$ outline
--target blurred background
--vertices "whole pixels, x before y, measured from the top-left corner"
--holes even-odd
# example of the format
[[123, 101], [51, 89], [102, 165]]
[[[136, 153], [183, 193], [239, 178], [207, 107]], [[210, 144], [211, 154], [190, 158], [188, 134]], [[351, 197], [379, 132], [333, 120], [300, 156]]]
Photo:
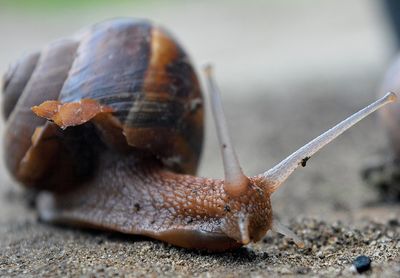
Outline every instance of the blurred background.
[[[229, 125], [242, 166], [247, 174], [254, 175], [265, 171], [289, 154], [345, 117], [361, 108], [376, 98], [379, 83], [385, 69], [395, 53], [397, 42], [382, 1], [364, 0], [301, 0], [297, 1], [285, 0], [205, 0], [201, 1], [187, 0], [158, 1], [152, 0], [98, 1], [0, 0], [0, 72], [5, 72], [9, 64], [25, 53], [38, 49], [56, 38], [70, 35], [85, 26], [103, 20], [122, 16], [148, 18], [166, 27], [175, 35], [192, 57], [198, 71], [202, 64], [212, 62], [216, 67], [216, 76], [221, 88]], [[298, 170], [273, 198], [273, 206], [277, 215], [287, 219], [301, 215], [314, 216], [325, 218], [339, 212], [355, 211], [376, 199], [375, 192], [362, 183], [359, 173], [361, 168], [377, 157], [386, 144], [385, 133], [374, 117], [370, 117], [348, 132], [309, 161], [306, 168]], [[24, 218], [26, 213], [20, 203], [16, 202], [20, 190], [10, 178], [1, 163], [0, 181], [0, 216], [3, 220]], [[223, 171], [212, 120], [207, 112], [206, 142], [199, 174], [203, 176], [222, 177]]]

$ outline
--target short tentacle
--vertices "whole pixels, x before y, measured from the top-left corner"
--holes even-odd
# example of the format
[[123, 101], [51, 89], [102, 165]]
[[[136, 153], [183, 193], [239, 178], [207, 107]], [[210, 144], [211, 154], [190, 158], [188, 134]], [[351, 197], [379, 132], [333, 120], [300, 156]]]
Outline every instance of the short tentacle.
[[283, 235], [292, 239], [299, 248], [304, 248], [305, 245], [303, 241], [292, 231], [287, 227], [280, 223], [278, 220], [274, 219], [273, 222], [271, 230], [278, 233]]

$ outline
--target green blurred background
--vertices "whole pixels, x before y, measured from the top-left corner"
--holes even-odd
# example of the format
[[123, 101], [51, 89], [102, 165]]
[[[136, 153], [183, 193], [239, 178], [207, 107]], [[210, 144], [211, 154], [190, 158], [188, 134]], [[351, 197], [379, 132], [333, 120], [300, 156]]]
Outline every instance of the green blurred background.
[[96, 6], [106, 5], [111, 3], [114, 5], [125, 3], [135, 4], [139, 2], [150, 2], [152, 1], [140, 0], [120, 0], [116, 1], [104, 0], [30, 0], [0, 0], [1, 6], [6, 8], [21, 9], [26, 9], [38, 11], [43, 11], [47, 12], [53, 10], [59, 11], [60, 9], [79, 8], [84, 8]]

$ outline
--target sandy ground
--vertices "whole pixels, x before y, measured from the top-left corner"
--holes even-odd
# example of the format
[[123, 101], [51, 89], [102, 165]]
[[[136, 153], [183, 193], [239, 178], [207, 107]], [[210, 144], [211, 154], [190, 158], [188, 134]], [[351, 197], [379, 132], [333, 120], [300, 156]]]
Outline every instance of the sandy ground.
[[[104, 8], [89, 12], [80, 11], [48, 16], [45, 23], [38, 15], [18, 15], [0, 10], [0, 34], [19, 32], [25, 36], [13, 36], [1, 45], [0, 70], [26, 50], [34, 49], [50, 40], [72, 32], [85, 24], [116, 15], [144, 16], [157, 19], [173, 30], [188, 48], [198, 64], [213, 60], [217, 66], [217, 76], [224, 94], [223, 100], [234, 142], [244, 170], [249, 175], [257, 174], [269, 168], [293, 151], [337, 122], [375, 99], [376, 89], [391, 49], [389, 37], [378, 9], [373, 1], [352, 1], [343, 8], [348, 1], [326, 1], [313, 7], [310, 1], [300, 1], [304, 5], [293, 5], [287, 1], [251, 1], [245, 6], [234, 0], [226, 9], [226, 1], [215, 4], [206, 1], [201, 4], [195, 2], [159, 8], [149, 4], [132, 12], [125, 7]], [[386, 145], [384, 130], [378, 125], [376, 117], [369, 117], [309, 161], [307, 165], [292, 176], [273, 198], [273, 206], [276, 216], [289, 225], [306, 243], [306, 249], [298, 249], [290, 242], [272, 233], [261, 242], [236, 251], [217, 255], [179, 249], [141, 237], [121, 235], [53, 226], [37, 222], [35, 211], [25, 206], [26, 198], [22, 191], [8, 176], [1, 163], [0, 179], [0, 276], [51, 276], [55, 275], [80, 276], [110, 276], [114, 275], [139, 276], [227, 276], [332, 275], [351, 276], [350, 266], [353, 259], [359, 255], [369, 255], [373, 261], [371, 276], [400, 276], [400, 243], [399, 206], [379, 203], [374, 191], [362, 183], [359, 170], [379, 159]], [[208, 113], [206, 144], [199, 175], [217, 177], [222, 176], [222, 167], [216, 142], [214, 129]]]

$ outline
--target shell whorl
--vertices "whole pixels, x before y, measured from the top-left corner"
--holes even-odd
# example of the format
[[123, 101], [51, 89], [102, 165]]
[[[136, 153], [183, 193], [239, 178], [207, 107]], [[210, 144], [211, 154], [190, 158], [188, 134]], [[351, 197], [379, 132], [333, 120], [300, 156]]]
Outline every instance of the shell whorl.
[[[186, 54], [176, 41], [163, 29], [147, 21], [128, 19], [118, 19], [100, 23], [86, 29], [73, 37], [54, 42], [41, 51], [27, 56], [5, 76], [3, 87], [3, 113], [8, 122], [5, 141], [6, 163], [9, 170], [17, 179], [28, 185], [45, 184], [43, 178], [51, 173], [70, 167], [79, 147], [65, 147], [66, 142], [71, 143], [72, 132], [57, 130], [44, 119], [34, 116], [30, 108], [48, 100], [58, 100], [63, 103], [79, 101], [83, 99], [92, 99], [113, 109], [113, 117], [121, 128], [119, 132], [123, 135], [127, 148], [145, 149], [154, 155], [172, 169], [185, 173], [195, 173], [201, 152], [203, 139], [203, 100], [197, 77]], [[105, 130], [101, 132], [90, 129], [91, 137], [116, 131]], [[90, 140], [86, 138], [75, 144], [86, 142], [91, 149]], [[55, 163], [55, 160], [71, 161], [60, 163]], [[48, 152], [40, 155], [39, 149]], [[68, 139], [62, 139], [67, 134]]]
[[2, 100], [2, 109], [4, 118], [7, 119], [11, 113], [29, 80], [35, 68], [38, 61], [40, 55], [39, 52], [35, 52], [26, 55], [17, 62], [11, 65], [8, 70], [3, 76], [2, 93], [3, 91]]

